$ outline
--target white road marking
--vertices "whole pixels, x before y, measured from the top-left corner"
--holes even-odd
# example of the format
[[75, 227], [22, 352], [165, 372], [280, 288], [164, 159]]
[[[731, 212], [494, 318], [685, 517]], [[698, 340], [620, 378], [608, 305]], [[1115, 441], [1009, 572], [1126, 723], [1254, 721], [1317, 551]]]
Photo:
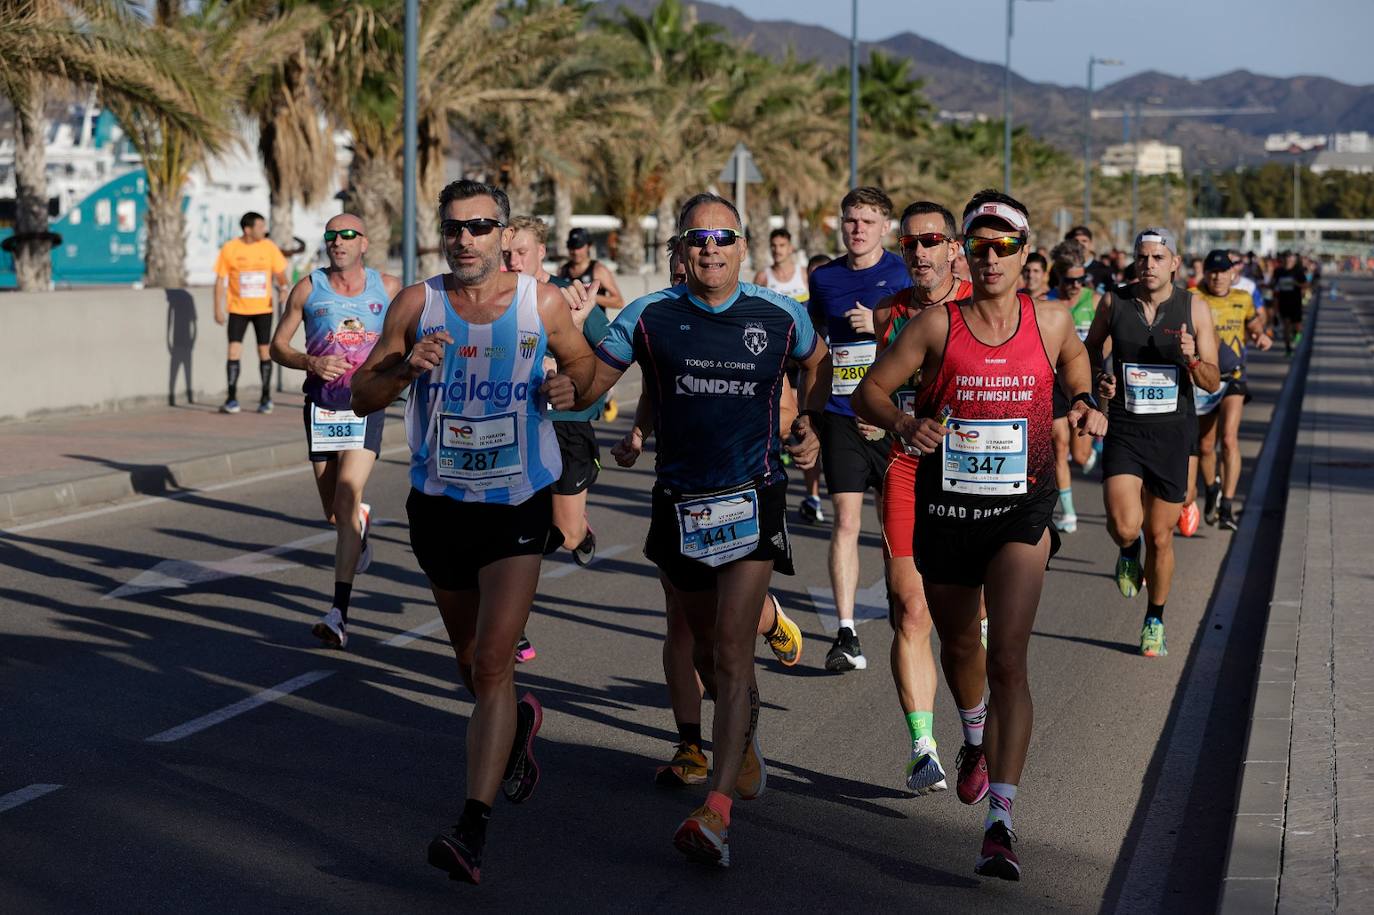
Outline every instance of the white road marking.
[[[556, 567], [541, 573], [541, 580], [548, 580], [562, 578], [584, 568], [569, 559]], [[630, 548], [626, 545], [611, 545], [603, 548], [599, 547], [590, 565], [595, 566], [599, 561], [621, 554]]]
[[1161, 879], [1173, 859], [1179, 831], [1186, 816], [1189, 791], [1202, 750], [1208, 716], [1212, 708], [1223, 661], [1263, 514], [1263, 504], [1271, 486], [1280, 431], [1286, 426], [1298, 385], [1290, 379], [1272, 416], [1247, 496], [1247, 504], [1220, 576], [1217, 597], [1208, 616], [1202, 621], [1202, 637], [1188, 677], [1182, 687], [1182, 698], [1170, 730], [1158, 780], [1145, 808], [1146, 814], [1118, 901], [1117, 912], [1158, 912], [1165, 908], [1163, 896], [1168, 881]]
[[[856, 626], [868, 620], [886, 620], [888, 616], [887, 591], [885, 578], [880, 578], [868, 588], [858, 589], [855, 597], [854, 618]], [[830, 587], [809, 586], [808, 590], [817, 616], [822, 627], [827, 634], [833, 635], [838, 632], [838, 623], [832, 591]]]
[[393, 647], [402, 647], [431, 634], [443, 628], [444, 624], [441, 616], [404, 633], [397, 635], [383, 643], [384, 646]]
[[301, 675], [218, 710], [147, 738], [147, 742], [173, 742], [192, 735], [288, 695], [334, 674], [335, 670], [316, 670]]
[[[238, 478], [212, 485], [184, 490], [165, 496], [155, 496], [119, 503], [104, 507], [55, 517], [39, 521], [31, 522], [0, 530], [0, 535], [7, 533], [23, 533], [63, 524], [173, 501], [178, 501], [194, 496], [258, 483], [311, 470], [310, 462], [303, 462], [299, 467], [291, 467]], [[409, 452], [408, 446], [400, 445], [383, 449], [380, 454], [382, 458]]]
[[63, 785], [49, 784], [33, 784], [23, 788], [0, 796], [0, 814], [10, 810], [30, 801], [46, 795], [60, 789]]
[[299, 563], [288, 560], [269, 561], [283, 554], [300, 550], [334, 539], [337, 533], [331, 530], [298, 539], [275, 547], [222, 560], [205, 561], [187, 560], [164, 560], [101, 598], [107, 600], [152, 591], [184, 588], [190, 585], [234, 577], [247, 576], [258, 577], [272, 572], [299, 567]]

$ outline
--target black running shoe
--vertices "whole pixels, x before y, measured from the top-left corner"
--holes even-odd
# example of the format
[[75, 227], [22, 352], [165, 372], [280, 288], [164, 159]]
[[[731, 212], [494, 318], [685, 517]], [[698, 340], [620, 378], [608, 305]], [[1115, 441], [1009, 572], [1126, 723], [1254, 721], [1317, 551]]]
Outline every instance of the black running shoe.
[[434, 837], [429, 844], [427, 856], [429, 864], [447, 872], [451, 880], [467, 882], [474, 884], [480, 884], [480, 874], [481, 854], [480, 849], [473, 850], [460, 835], [455, 825], [451, 835], [439, 835]]
[[840, 629], [826, 657], [825, 668], [833, 672], [839, 672], [865, 669], [867, 665], [859, 640], [853, 629], [845, 627]]
[[1016, 838], [1014, 833], [1000, 820], [995, 822], [986, 830], [980, 854], [976, 863], [975, 872], [980, 875], [1000, 878], [1004, 880], [1016, 881], [1020, 879], [1020, 865], [1012, 846]]
[[1223, 530], [1236, 531], [1238, 528], [1238, 521], [1234, 513], [1234, 509], [1229, 505], [1224, 505], [1219, 512], [1218, 527]]
[[811, 525], [823, 524], [825, 520], [819, 497], [807, 496], [798, 507], [798, 513], [802, 522]]
[[1205, 488], [1205, 502], [1204, 519], [1209, 526], [1218, 524], [1221, 487], [1213, 485]]
[[594, 532], [589, 525], [586, 535], [582, 541], [573, 551], [573, 559], [580, 566], [588, 566], [592, 561], [595, 555], [597, 540]]
[[503, 778], [502, 789], [505, 796], [510, 803], [520, 803], [532, 796], [540, 777], [540, 769], [532, 751], [534, 739], [542, 723], [542, 707], [533, 694], [527, 692], [517, 703], [516, 732], [511, 752]]

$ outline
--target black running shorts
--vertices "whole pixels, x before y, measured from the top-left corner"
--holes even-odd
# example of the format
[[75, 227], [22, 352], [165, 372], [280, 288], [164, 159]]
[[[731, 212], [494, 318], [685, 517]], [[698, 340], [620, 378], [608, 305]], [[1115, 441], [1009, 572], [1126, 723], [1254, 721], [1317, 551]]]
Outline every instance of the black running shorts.
[[241, 343], [245, 338], [247, 327], [251, 324], [254, 330], [254, 334], [257, 345], [266, 347], [271, 341], [272, 316], [271, 312], [253, 315], [229, 314], [227, 323], [228, 341], [234, 343]]
[[827, 489], [832, 494], [846, 492], [863, 492], [871, 488], [878, 491], [885, 475], [891, 444], [887, 436], [874, 441], [868, 439], [858, 430], [856, 418], [825, 410], [822, 414], [819, 431], [823, 471]]
[[1104, 479], [1118, 475], [1133, 475], [1141, 478], [1147, 491], [1162, 501], [1181, 504], [1186, 500], [1188, 476], [1188, 460], [1198, 447], [1198, 426], [1194, 417], [1188, 417], [1176, 422], [1136, 423], [1112, 417], [1104, 441], [1102, 461]]
[[[385, 416], [385, 410], [378, 410], [364, 417], [365, 431], [363, 448], [379, 457], [383, 436]], [[312, 399], [307, 396], [303, 411], [303, 422], [306, 432], [307, 449], [311, 448], [310, 431], [310, 423]], [[339, 452], [323, 452], [309, 451], [309, 460], [313, 462], [324, 462], [338, 459]]]
[[569, 496], [586, 491], [598, 478], [600, 467], [598, 441], [591, 421], [554, 421], [563, 467], [561, 478], [553, 484], [554, 495]]
[[[650, 526], [643, 554], [659, 568], [676, 589], [686, 592], [702, 592], [715, 588], [716, 572], [724, 566], [713, 566], [683, 555], [681, 551], [681, 533], [678, 520], [678, 503], [694, 497], [657, 485], [653, 488]], [[736, 559], [772, 560], [775, 571], [793, 576], [794, 570], [786, 524], [786, 482], [781, 482], [756, 489], [758, 496], [759, 542], [752, 552]]]
[[1051, 521], [1057, 494], [1053, 488], [1001, 515], [976, 521], [956, 521], [918, 512], [913, 538], [916, 565], [925, 583], [979, 587], [985, 583], [987, 566], [996, 554], [1008, 543], [1038, 544], [1047, 530], [1050, 537], [1050, 558], [1057, 553], [1061, 545], [1059, 536]]
[[459, 501], [443, 495], [427, 495], [413, 488], [406, 503], [412, 550], [422, 570], [435, 588], [450, 591], [477, 589], [479, 569], [496, 561], [515, 556], [549, 554], [563, 544], [563, 536], [552, 522], [552, 489], [546, 486], [518, 506]]

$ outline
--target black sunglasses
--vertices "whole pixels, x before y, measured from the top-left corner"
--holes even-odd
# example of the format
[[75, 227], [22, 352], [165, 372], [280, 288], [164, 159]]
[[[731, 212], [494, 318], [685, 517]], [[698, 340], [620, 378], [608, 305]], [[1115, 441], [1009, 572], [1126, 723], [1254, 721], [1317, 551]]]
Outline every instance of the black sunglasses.
[[953, 237], [936, 232], [905, 235], [900, 236], [898, 240], [900, 247], [908, 254], [914, 253], [918, 245], [922, 248], [932, 248], [945, 243], [955, 241]]
[[345, 229], [343, 230], [324, 230], [323, 237], [325, 242], [333, 242], [337, 237], [349, 242], [359, 237], [365, 237], [363, 232], [353, 229]]
[[717, 247], [733, 246], [742, 235], [739, 231], [729, 228], [695, 228], [689, 229], [682, 233], [680, 240], [693, 247], [705, 248], [710, 241], [714, 241]]
[[1082, 285], [1086, 280], [1086, 274], [1070, 275], [1066, 273], [1061, 276], [1061, 284], [1065, 286], [1078, 285]]
[[445, 219], [441, 223], [441, 231], [445, 238], [458, 238], [464, 230], [474, 237], [484, 236], [496, 229], [505, 227], [505, 223], [499, 220], [490, 218], [475, 218], [464, 220]]

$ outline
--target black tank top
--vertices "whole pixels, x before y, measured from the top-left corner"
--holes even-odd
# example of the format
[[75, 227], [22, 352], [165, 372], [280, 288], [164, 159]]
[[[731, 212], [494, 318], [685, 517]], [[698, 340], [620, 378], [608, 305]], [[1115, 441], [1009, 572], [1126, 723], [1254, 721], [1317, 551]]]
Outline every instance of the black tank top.
[[1146, 325], [1142, 306], [1136, 299], [1136, 294], [1144, 294], [1144, 288], [1133, 284], [1106, 293], [1110, 306], [1109, 332], [1112, 344], [1111, 352], [1117, 387], [1109, 408], [1109, 419], [1113, 422], [1148, 423], [1189, 421], [1195, 418], [1193, 386], [1181, 348], [1180, 329], [1185, 326], [1190, 334], [1197, 336], [1191, 315], [1192, 291], [1176, 289], [1157, 310], [1153, 324]]
[[589, 286], [593, 281], [595, 277], [594, 272], [598, 262], [594, 259], [589, 262], [584, 272], [577, 276], [571, 276], [571, 265], [565, 263], [560, 269], [560, 277], [571, 280], [578, 281], [585, 285]]

